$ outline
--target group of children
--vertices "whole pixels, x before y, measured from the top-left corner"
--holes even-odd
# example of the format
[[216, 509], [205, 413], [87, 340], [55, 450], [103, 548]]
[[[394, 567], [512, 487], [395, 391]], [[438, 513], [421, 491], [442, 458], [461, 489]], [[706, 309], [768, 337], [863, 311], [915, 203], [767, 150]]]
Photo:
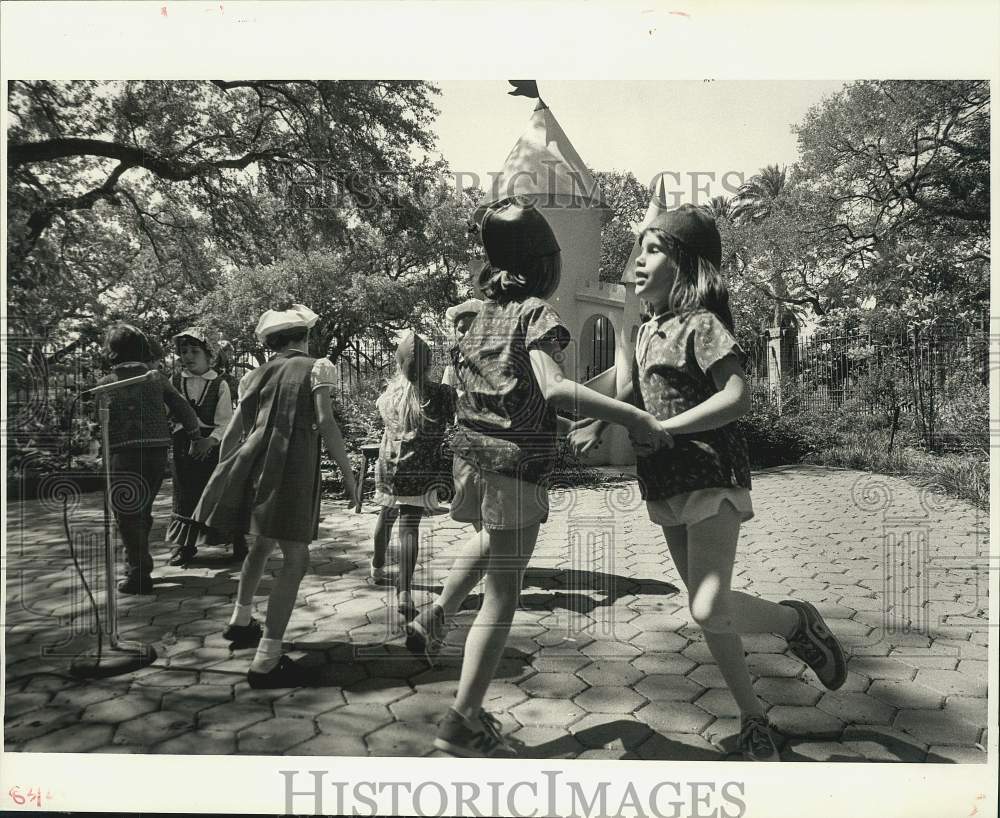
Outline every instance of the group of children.
[[[432, 382], [430, 349], [411, 331], [399, 341], [396, 375], [376, 405], [385, 425], [376, 475], [377, 518], [371, 578], [387, 585], [386, 551], [392, 526], [398, 519], [400, 554], [395, 583], [408, 649], [421, 657], [436, 654], [448, 634], [450, 619], [481, 580], [484, 594], [465, 645], [457, 696], [437, 728], [435, 747], [459, 756], [512, 757], [517, 754], [483, 704], [512, 624], [525, 571], [549, 511], [547, 491], [561, 434], [580, 454], [597, 446], [608, 423], [625, 425], [638, 455], [638, 481], [651, 521], [662, 527], [667, 547], [688, 591], [689, 609], [741, 711], [740, 749], [747, 760], [778, 760], [777, 738], [751, 685], [741, 633], [778, 633], [829, 689], [837, 689], [847, 676], [843, 651], [814, 606], [794, 599], [775, 603], [730, 588], [740, 525], [753, 516], [747, 445], [734, 421], [748, 409], [748, 392], [721, 267], [721, 240], [708, 212], [691, 206], [661, 212], [643, 223], [636, 266], [636, 291], [654, 313], [640, 328], [630, 385], [613, 399], [565, 378], [558, 362], [571, 336], [548, 301], [561, 281], [560, 247], [545, 217], [528, 202], [507, 199], [482, 208], [474, 215], [486, 256], [478, 284], [484, 297], [449, 310], [456, 337], [443, 383]], [[236, 408], [227, 424], [217, 405], [222, 393], [188, 349], [187, 401], [164, 379], [147, 388], [149, 401], [164, 400], [176, 411], [175, 452], [192, 472], [211, 473], [193, 511], [179, 505], [176, 528], [199, 527], [199, 537], [251, 535], [249, 554], [243, 563], [235, 609], [224, 635], [236, 646], [258, 646], [247, 677], [252, 688], [302, 685], [303, 673], [281, 650], [281, 640], [308, 562], [308, 543], [315, 537], [319, 508], [319, 438], [338, 464], [352, 507], [359, 493], [331, 407], [332, 365], [306, 355], [308, 333], [317, 318], [306, 306], [289, 304], [261, 316], [256, 335], [276, 354], [241, 380]], [[474, 526], [435, 600], [418, 611], [411, 590], [422, 517], [450, 511], [452, 519]], [[251, 616], [252, 603], [269, 555], [277, 546], [284, 556], [262, 627]], [[452, 427], [450, 474], [442, 453], [448, 427]], [[182, 537], [178, 553], [191, 557], [191, 532]], [[198, 415], [189, 401], [195, 392], [203, 400]], [[127, 522], [118, 516], [128, 553]], [[581, 418], [572, 424], [558, 410]]]

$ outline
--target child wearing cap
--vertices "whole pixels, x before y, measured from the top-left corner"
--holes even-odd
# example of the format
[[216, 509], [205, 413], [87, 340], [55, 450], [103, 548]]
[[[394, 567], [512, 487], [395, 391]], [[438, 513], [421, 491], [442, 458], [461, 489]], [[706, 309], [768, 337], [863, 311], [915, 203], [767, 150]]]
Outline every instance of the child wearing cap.
[[649, 444], [660, 445], [670, 441], [652, 415], [564, 379], [557, 361], [570, 340], [569, 332], [546, 299], [554, 293], [560, 280], [560, 248], [545, 217], [528, 202], [507, 199], [482, 209], [476, 216], [488, 261], [480, 275], [479, 285], [486, 299], [466, 335], [459, 342], [454, 368], [461, 393], [456, 406], [459, 426], [454, 442], [452, 518], [481, 528], [466, 543], [445, 580], [441, 597], [407, 626], [407, 648], [419, 655], [434, 654], [440, 647], [448, 630], [448, 621], [485, 573], [484, 599], [467, 638], [458, 692], [454, 703], [440, 723], [434, 746], [458, 756], [510, 757], [516, 752], [500, 734], [498, 720], [481, 707], [502, 653], [516, 608], [524, 571], [548, 513], [547, 484], [555, 464], [558, 422], [555, 408], [582, 408], [585, 412], [624, 424]]
[[[669, 552], [688, 591], [690, 610], [741, 712], [740, 749], [746, 761], [778, 761], [776, 736], [753, 689], [740, 634], [776, 632], [786, 638], [792, 652], [810, 666], [827, 689], [838, 689], [847, 677], [843, 650], [813, 605], [798, 600], [770, 601], [730, 588], [741, 523], [753, 517], [747, 442], [734, 421], [749, 409], [749, 392], [742, 366], [743, 351], [736, 340], [727, 287], [721, 273], [721, 239], [711, 214], [690, 204], [667, 212], [653, 201], [639, 237], [639, 253], [635, 261], [636, 293], [653, 307], [653, 316], [641, 326], [636, 341], [632, 385], [617, 396], [651, 411], [675, 440], [670, 451], [651, 452], [637, 445], [639, 486], [652, 521], [662, 527]], [[596, 445], [606, 424], [598, 422], [578, 427], [570, 435], [570, 444], [581, 454]]]
[[[218, 461], [218, 448], [234, 411], [228, 383], [211, 367], [213, 350], [206, 332], [201, 327], [188, 327], [173, 337], [175, 352], [182, 369], [171, 377], [171, 383], [187, 400], [198, 416], [203, 438], [188, 449], [182, 427], [175, 423], [173, 437], [173, 516], [165, 539], [175, 545], [169, 560], [169, 565], [182, 566], [191, 562], [197, 553], [199, 544], [214, 545], [228, 542], [229, 538], [223, 533], [194, 521], [191, 516]], [[241, 540], [234, 544], [234, 556], [242, 560], [246, 554], [246, 545]]]
[[[118, 585], [119, 593], [138, 594], [151, 592], [153, 562], [149, 547], [149, 535], [153, 524], [152, 507], [165, 475], [171, 432], [166, 408], [182, 428], [175, 437], [179, 445], [201, 446], [201, 433], [196, 413], [161, 372], [150, 380], [108, 391], [109, 413], [108, 429], [109, 451], [102, 454], [107, 458], [110, 481], [109, 501], [117, 522], [125, 553], [125, 577]], [[149, 372], [155, 355], [154, 347], [143, 331], [131, 325], [122, 323], [110, 327], [105, 335], [104, 352], [113, 372], [99, 380], [100, 385], [141, 376]]]
[[[308, 546], [318, 533], [320, 494], [320, 438], [338, 466], [352, 507], [356, 504], [357, 487], [339, 428], [334, 418], [330, 391], [337, 374], [329, 359], [314, 359], [307, 354], [309, 331], [319, 317], [302, 304], [287, 304], [264, 313], [257, 324], [256, 335], [275, 354], [268, 362], [248, 373], [240, 382], [238, 404], [222, 440], [219, 460], [192, 518], [228, 533], [243, 532], [254, 536], [242, 567], [234, 612], [223, 636], [236, 647], [258, 646], [247, 675], [251, 688], [298, 687], [306, 679], [301, 668], [282, 652], [282, 639], [309, 561]], [[283, 562], [270, 591], [264, 628], [252, 618], [253, 599], [273, 549], [281, 549]]]
[[376, 583], [385, 583], [384, 567], [390, 521], [398, 516], [400, 553], [396, 588], [399, 614], [408, 622], [417, 614], [411, 595], [412, 580], [419, 549], [419, 528], [423, 515], [447, 513], [440, 501], [451, 496], [451, 477], [443, 457], [443, 446], [446, 429], [454, 422], [456, 394], [453, 387], [430, 381], [431, 351], [427, 343], [409, 330], [401, 339], [396, 351], [397, 371], [386, 390], [375, 403], [385, 425], [376, 468], [375, 502], [382, 506], [376, 526], [372, 576]]

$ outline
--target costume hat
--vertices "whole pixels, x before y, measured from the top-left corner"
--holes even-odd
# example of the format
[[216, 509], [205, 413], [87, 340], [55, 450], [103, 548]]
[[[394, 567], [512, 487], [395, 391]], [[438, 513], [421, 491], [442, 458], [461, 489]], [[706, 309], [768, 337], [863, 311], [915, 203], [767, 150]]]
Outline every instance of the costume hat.
[[282, 331], [299, 328], [310, 328], [316, 324], [318, 317], [312, 310], [302, 304], [292, 304], [290, 308], [285, 310], [267, 310], [260, 317], [255, 332], [259, 340], [263, 341], [267, 336]]

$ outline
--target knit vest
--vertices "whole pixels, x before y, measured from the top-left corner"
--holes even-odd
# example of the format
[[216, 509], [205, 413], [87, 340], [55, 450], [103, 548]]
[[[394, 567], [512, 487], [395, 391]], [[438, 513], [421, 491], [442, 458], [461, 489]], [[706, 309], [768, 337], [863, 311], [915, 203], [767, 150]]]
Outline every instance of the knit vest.
[[[160, 377], [147, 381], [108, 392], [109, 412], [108, 434], [111, 451], [132, 447], [168, 446], [171, 438], [170, 429], [164, 398], [164, 380]], [[99, 383], [108, 383], [142, 374], [146, 368], [123, 369], [101, 379]]]
[[196, 402], [187, 394], [183, 383], [184, 379], [179, 372], [172, 376], [173, 387], [186, 398], [198, 416], [202, 428], [210, 431], [215, 428], [215, 414], [219, 398], [221, 375], [209, 381], [200, 399]]

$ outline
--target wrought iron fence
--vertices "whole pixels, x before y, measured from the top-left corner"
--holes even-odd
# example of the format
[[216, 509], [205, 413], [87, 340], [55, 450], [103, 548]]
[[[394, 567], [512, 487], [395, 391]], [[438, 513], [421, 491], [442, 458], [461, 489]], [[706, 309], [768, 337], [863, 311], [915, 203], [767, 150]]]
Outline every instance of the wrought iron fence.
[[876, 331], [802, 336], [794, 329], [773, 330], [746, 343], [748, 376], [755, 401], [771, 401], [783, 412], [830, 410], [894, 413], [910, 417], [930, 449], [980, 448], [988, 434], [988, 380], [990, 340], [985, 317], [974, 322], [952, 322], [888, 333]]

